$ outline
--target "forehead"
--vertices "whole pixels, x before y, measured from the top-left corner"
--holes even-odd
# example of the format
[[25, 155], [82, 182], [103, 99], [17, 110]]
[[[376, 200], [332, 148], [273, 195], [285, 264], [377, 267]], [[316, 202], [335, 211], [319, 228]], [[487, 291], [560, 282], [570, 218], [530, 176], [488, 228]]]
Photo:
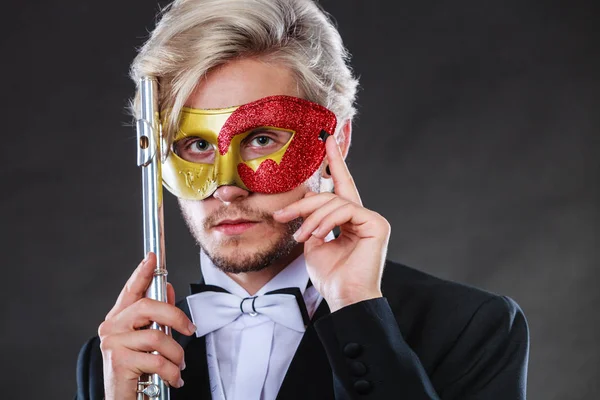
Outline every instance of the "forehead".
[[231, 61], [209, 72], [200, 82], [185, 104], [186, 107], [200, 109], [223, 108], [245, 104], [271, 95], [285, 95], [301, 97], [296, 80], [291, 70], [285, 66], [260, 59], [252, 59], [248, 58]]

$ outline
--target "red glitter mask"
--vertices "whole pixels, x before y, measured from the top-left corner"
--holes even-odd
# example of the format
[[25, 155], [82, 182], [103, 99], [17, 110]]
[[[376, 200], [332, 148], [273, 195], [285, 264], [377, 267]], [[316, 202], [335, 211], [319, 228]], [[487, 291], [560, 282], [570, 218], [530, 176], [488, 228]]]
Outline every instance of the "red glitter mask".
[[178, 197], [199, 200], [210, 196], [220, 185], [236, 185], [252, 192], [265, 193], [280, 193], [294, 189], [309, 178], [319, 167], [325, 155], [325, 139], [334, 132], [336, 127], [336, 115], [321, 105], [295, 97], [279, 95], [264, 98], [237, 107], [204, 110], [188, 108], [182, 110], [179, 127], [173, 145], [173, 149], [163, 165], [163, 180], [166, 188]]

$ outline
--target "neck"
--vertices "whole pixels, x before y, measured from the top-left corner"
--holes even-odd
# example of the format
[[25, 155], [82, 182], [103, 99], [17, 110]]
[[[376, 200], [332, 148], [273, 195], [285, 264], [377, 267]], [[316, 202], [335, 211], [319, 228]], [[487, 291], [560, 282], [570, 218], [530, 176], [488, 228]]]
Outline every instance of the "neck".
[[288, 256], [278, 259], [267, 267], [259, 271], [243, 273], [227, 273], [228, 276], [248, 292], [252, 296], [293, 261], [303, 253], [303, 244], [298, 244], [290, 253]]

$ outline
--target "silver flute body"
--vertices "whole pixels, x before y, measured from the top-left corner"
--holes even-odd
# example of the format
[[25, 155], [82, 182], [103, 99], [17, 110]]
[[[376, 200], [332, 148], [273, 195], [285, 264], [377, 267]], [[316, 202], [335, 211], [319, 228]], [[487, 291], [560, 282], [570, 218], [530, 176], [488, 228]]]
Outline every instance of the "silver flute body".
[[[159, 301], [167, 302], [167, 274], [165, 258], [165, 251], [161, 165], [163, 145], [161, 127], [158, 109], [158, 93], [157, 80], [153, 77], [145, 76], [139, 80], [139, 118], [137, 122], [138, 156], [138, 165], [142, 170], [143, 218], [144, 246], [144, 254], [155, 252], [157, 260], [157, 266], [151, 283], [147, 290], [146, 297]], [[137, 400], [170, 400], [169, 386], [162, 380], [158, 374], [146, 374], [141, 376], [138, 382]], [[170, 336], [170, 328], [153, 322], [149, 329], [158, 329]]]

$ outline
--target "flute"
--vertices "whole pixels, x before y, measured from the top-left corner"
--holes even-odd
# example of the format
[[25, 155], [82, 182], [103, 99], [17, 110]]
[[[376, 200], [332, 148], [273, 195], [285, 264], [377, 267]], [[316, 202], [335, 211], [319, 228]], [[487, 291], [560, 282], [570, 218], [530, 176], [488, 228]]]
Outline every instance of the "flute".
[[[144, 255], [151, 251], [156, 254], [157, 264], [152, 281], [146, 292], [146, 297], [167, 303], [167, 273], [165, 259], [165, 251], [161, 165], [163, 145], [162, 132], [158, 110], [158, 87], [156, 78], [145, 76], [139, 79], [139, 110], [137, 124], [138, 154], [138, 164], [142, 169], [143, 219], [144, 245]], [[168, 385], [162, 380], [158, 374], [143, 374], [138, 381], [137, 394], [137, 400], [146, 400], [150, 399], [169, 400], [170, 396]], [[153, 322], [149, 329], [158, 329], [170, 336], [170, 328]]]

